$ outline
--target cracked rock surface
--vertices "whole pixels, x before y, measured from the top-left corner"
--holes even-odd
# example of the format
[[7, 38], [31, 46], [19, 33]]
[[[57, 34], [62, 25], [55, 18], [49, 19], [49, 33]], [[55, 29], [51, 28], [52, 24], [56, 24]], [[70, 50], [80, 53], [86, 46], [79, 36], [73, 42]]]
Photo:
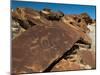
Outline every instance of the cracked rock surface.
[[45, 8], [42, 10], [37, 10], [30, 8], [24, 8], [18, 7], [20, 8], [16, 8], [15, 10], [11, 12], [12, 14], [11, 28], [12, 36], [12, 66], [11, 68], [12, 74], [34, 73], [39, 72], [46, 72], [65, 71], [83, 70], [88, 69], [95, 69], [96, 67], [96, 60], [95, 35], [96, 21], [91, 18], [87, 13], [77, 14], [71, 14], [69, 15], [64, 13], [60, 11], [56, 11], [56, 12], [51, 9]]

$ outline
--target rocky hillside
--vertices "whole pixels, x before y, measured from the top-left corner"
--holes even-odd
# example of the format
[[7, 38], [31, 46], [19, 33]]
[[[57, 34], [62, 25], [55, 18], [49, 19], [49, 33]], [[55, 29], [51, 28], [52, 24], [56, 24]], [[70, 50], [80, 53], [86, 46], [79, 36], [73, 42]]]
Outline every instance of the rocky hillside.
[[78, 15], [74, 14], [64, 14], [64, 13], [60, 11], [56, 12], [51, 10], [52, 9], [45, 8], [42, 10], [37, 10], [30, 8], [16, 8], [16, 10], [14, 10], [11, 12], [12, 16], [12, 27], [11, 25], [12, 33], [12, 73], [26, 73], [43, 72], [62, 71], [75, 70], [94, 69], [96, 68], [95, 53], [95, 27], [96, 21], [92, 19], [91, 18], [87, 13], [83, 13]]

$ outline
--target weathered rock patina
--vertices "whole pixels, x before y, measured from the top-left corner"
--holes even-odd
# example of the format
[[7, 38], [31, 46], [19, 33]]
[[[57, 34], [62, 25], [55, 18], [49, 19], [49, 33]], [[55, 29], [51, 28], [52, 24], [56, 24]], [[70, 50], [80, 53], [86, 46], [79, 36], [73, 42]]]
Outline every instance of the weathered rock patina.
[[[94, 45], [93, 41], [95, 41], [95, 39], [89, 37], [91, 37], [92, 36], [87, 36], [91, 33], [91, 29], [88, 24], [90, 24], [93, 22], [94, 25], [96, 20], [94, 21], [87, 15], [89, 14], [83, 13], [78, 15], [72, 14], [74, 15], [68, 15], [58, 11], [58, 12], [53, 11], [50, 9], [46, 9], [46, 8], [42, 10], [36, 10], [29, 8], [20, 8], [20, 7], [10, 13], [12, 13], [12, 31], [14, 39], [12, 39], [12, 73], [20, 74], [23, 73], [29, 73], [53, 71], [60, 71], [71, 70], [88, 69], [95, 68], [95, 51], [93, 55], [90, 51], [87, 51], [88, 49], [95, 50], [94, 46], [91, 45]], [[74, 49], [74, 47], [78, 46], [79, 49]], [[85, 49], [85, 51], [81, 51], [81, 49]], [[71, 52], [69, 53], [65, 55], [66, 52]], [[56, 61], [56, 64], [54, 66], [54, 62]], [[58, 63], [57, 61], [58, 59], [59, 61]], [[73, 53], [72, 51], [73, 48]], [[69, 59], [64, 59], [67, 58]], [[81, 61], [82, 58], [82, 63]], [[52, 68], [49, 67], [51, 67], [52, 65]]]
[[[37, 25], [29, 29], [23, 33], [18, 37], [13, 40], [12, 43], [12, 72], [17, 73], [24, 73], [24, 72], [28, 73], [30, 71], [26, 70], [25, 72], [25, 68], [27, 69], [31, 69], [33, 73], [34, 72], [42, 72], [55, 60], [59, 58], [73, 46], [75, 42], [76, 42], [80, 39], [80, 35], [76, 32], [78, 31], [73, 30], [73, 28], [67, 26], [62, 23], [59, 23], [55, 22], [54, 25], [46, 26], [47, 25], [41, 26], [43, 25]], [[63, 25], [60, 25], [61, 24]]]

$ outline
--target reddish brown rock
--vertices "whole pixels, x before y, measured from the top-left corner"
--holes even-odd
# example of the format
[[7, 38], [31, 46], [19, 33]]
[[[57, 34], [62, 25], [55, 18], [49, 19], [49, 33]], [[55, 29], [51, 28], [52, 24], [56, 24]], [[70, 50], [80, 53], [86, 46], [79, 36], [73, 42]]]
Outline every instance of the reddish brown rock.
[[[29, 8], [17, 8], [16, 10], [12, 12], [12, 19], [22, 27], [22, 28], [26, 31], [22, 33], [12, 41], [12, 72], [15, 73], [25, 73], [40, 72], [44, 72], [54, 61], [59, 59], [63, 54], [73, 48], [73, 45], [76, 45], [80, 47], [85, 48], [85, 50], [90, 47], [91, 43], [91, 39], [90, 38], [87, 34], [89, 31], [87, 24], [91, 23], [89, 16], [87, 14], [75, 15], [65, 15], [61, 12], [56, 12], [49, 10], [51, 9], [47, 9], [40, 11], [39, 11]], [[89, 51], [78, 50], [81, 52], [78, 52], [79, 54], [74, 55], [74, 58], [66, 60], [64, 59], [60, 61], [56, 64], [52, 70], [53, 71], [60, 71], [73, 70], [77, 70], [81, 69], [82, 67], [80, 69], [80, 65], [86, 67], [85, 65], [89, 65], [93, 67], [91, 68], [95, 68], [95, 56]], [[80, 63], [80, 55], [82, 60], [83, 63]], [[75, 44], [76, 41], [79, 44]], [[71, 55], [73, 56], [73, 52]], [[66, 57], [68, 56], [67, 54]]]
[[12, 19], [16, 20], [20, 25], [21, 27], [27, 30], [27, 29], [32, 27], [33, 26], [38, 25], [42, 24], [40, 25], [44, 24], [48, 24], [52, 23], [50, 22], [43, 17], [41, 16], [40, 15], [39, 11], [29, 8], [17, 8], [16, 10], [12, 12]]
[[12, 72], [16, 73], [20, 73], [24, 72], [29, 73], [31, 69], [32, 72], [42, 72], [55, 60], [59, 58], [66, 52], [72, 48], [72, 46], [73, 46], [75, 42], [79, 40], [80, 36], [73, 28], [67, 26], [62, 23], [55, 24], [58, 22], [54, 22], [54, 24], [52, 25], [47, 25], [49, 26], [43, 25], [45, 26], [39, 25], [37, 25], [29, 29], [16, 38], [12, 41]]
[[[72, 18], [72, 14], [71, 17], [70, 16], [66, 16], [62, 18], [62, 22], [64, 22], [67, 25], [74, 29], [74, 30], [77, 30], [78, 33], [80, 34], [81, 38], [80, 40], [82, 43], [85, 43], [85, 44], [91, 44], [92, 41], [90, 38], [84, 31], [86, 31], [87, 30], [88, 31], [87, 29], [88, 29], [85, 24], [83, 26], [85, 25], [85, 29], [82, 27], [77, 26], [78, 24], [75, 20], [73, 20], [73, 18]], [[73, 22], [70, 24], [70, 22]], [[79, 24], [80, 26], [81, 24]], [[85, 29], [86, 29], [86, 30]]]
[[89, 65], [93, 68], [97, 67], [96, 66], [95, 54], [92, 53], [94, 52], [87, 50], [82, 50], [78, 52], [80, 53], [79, 54], [81, 58], [82, 64]]
[[87, 33], [85, 32], [89, 32], [89, 30], [85, 21], [83, 21], [85, 20], [81, 18], [80, 15], [65, 15], [62, 19], [62, 21], [66, 24], [77, 27], [77, 29], [81, 31]]

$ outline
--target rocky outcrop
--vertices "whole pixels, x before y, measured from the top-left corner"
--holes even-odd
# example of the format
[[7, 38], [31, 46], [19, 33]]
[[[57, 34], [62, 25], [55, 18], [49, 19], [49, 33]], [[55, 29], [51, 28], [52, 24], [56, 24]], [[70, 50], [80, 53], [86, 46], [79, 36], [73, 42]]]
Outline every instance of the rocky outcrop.
[[89, 25], [87, 24], [92, 24], [93, 21], [87, 13], [84, 13], [80, 14], [80, 15], [83, 20], [85, 20], [86, 24]]
[[[57, 12], [53, 11], [50, 9], [46, 8], [42, 10], [36, 10], [29, 8], [16, 8], [16, 10], [14, 10], [10, 13], [12, 13], [12, 27], [11, 25], [13, 39], [12, 40], [12, 73], [26, 73], [41, 72], [60, 71], [72, 70], [89, 69], [95, 68], [95, 47], [93, 42], [95, 41], [93, 37], [95, 37], [96, 36], [92, 35], [91, 30], [92, 28], [88, 26], [90, 25], [95, 22], [95, 21], [91, 19], [88, 15], [89, 14], [84, 13], [77, 15], [72, 14], [70, 15], [65, 14], [59, 11]], [[95, 33], [94, 31], [93, 35]], [[96, 25], [91, 25], [94, 26]]]
[[12, 39], [13, 39], [18, 36], [26, 30], [22, 28], [18, 22], [13, 19], [12, 18], [11, 27], [12, 35]]
[[44, 17], [49, 20], [54, 21], [59, 21], [64, 15], [64, 13], [60, 11], [59, 12], [55, 12], [50, 9], [46, 8], [44, 8], [44, 9], [40, 11], [40, 15]]

